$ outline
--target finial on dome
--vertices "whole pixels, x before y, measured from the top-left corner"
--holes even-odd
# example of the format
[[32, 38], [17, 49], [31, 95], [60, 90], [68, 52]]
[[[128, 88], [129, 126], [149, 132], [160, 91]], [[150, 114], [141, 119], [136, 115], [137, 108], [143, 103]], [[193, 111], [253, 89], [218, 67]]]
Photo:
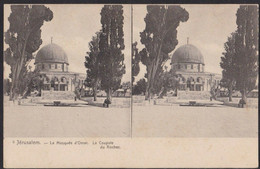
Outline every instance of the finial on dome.
[[187, 44], [189, 44], [189, 37], [187, 37]]

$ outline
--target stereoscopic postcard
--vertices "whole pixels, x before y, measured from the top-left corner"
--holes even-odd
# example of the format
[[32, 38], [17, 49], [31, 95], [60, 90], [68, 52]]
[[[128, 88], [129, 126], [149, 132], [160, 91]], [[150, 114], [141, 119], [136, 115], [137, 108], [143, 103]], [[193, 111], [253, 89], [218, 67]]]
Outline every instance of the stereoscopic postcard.
[[4, 4], [3, 43], [3, 59], [4, 75], [3, 79], [4, 155], [4, 168], [97, 168], [101, 167], [134, 168], [212, 168], [237, 168], [258, 167], [258, 133], [259, 33], [259, 6], [254, 4], [53, 4]]

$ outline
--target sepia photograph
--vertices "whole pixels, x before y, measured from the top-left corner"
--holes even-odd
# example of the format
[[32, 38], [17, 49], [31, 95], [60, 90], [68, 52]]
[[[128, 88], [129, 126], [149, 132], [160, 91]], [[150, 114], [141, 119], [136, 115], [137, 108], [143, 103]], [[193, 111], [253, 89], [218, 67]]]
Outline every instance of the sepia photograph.
[[24, 5], [4, 4], [4, 137], [126, 137], [130, 137], [131, 67], [131, 35], [130, 5], [75, 4]]
[[3, 131], [4, 153], [3, 166], [8, 168], [163, 168], [258, 168], [258, 132], [259, 42], [259, 5], [233, 2], [233, 4], [182, 4], [142, 4], [100, 3], [74, 2], [70, 0], [53, 4], [45, 2], [18, 3], [4, 2], [3, 9], [3, 107]]
[[258, 132], [258, 53], [258, 38], [259, 34], [258, 25], [258, 5], [252, 5], [227, 4], [219, 5], [190, 5], [186, 4], [180, 5], [169, 5], [133, 5], [133, 25], [132, 64], [133, 86], [132, 91], [133, 97], [133, 137], [249, 137], [258, 138]]

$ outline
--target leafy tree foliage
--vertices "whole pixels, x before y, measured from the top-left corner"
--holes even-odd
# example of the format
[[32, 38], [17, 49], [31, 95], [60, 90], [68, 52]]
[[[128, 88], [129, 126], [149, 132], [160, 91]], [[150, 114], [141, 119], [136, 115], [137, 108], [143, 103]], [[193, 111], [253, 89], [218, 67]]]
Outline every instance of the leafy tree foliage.
[[226, 43], [224, 45], [225, 52], [222, 53], [221, 61], [220, 65], [223, 70], [222, 71], [221, 87], [227, 88], [228, 89], [229, 101], [232, 101], [232, 93], [235, 88], [235, 81], [236, 83], [235, 76], [236, 72], [235, 57], [236, 57], [235, 39], [237, 35], [236, 33], [232, 33], [230, 37], [228, 37], [228, 39]]
[[146, 24], [145, 29], [140, 33], [141, 43], [146, 47], [140, 51], [141, 61], [146, 67], [147, 72], [146, 76], [147, 80], [146, 99], [150, 98], [153, 89], [156, 82], [158, 82], [158, 78], [160, 74], [163, 70], [163, 66], [169, 58], [168, 54], [173, 51], [178, 43], [177, 36], [177, 28], [181, 22], [185, 22], [188, 20], [189, 16], [188, 12], [184, 9], [177, 5], [166, 6], [162, 5], [147, 5], [147, 14], [144, 20]]
[[91, 87], [93, 90], [94, 101], [96, 101], [97, 95], [97, 91], [100, 86], [100, 66], [99, 47], [99, 40], [100, 32], [97, 32], [95, 36], [92, 37], [92, 41], [90, 43], [89, 41], [89, 46], [90, 52], [87, 52], [87, 56], [85, 58], [85, 66], [87, 69], [87, 77], [85, 81], [85, 85], [88, 87]]
[[4, 79], [3, 84], [3, 93], [7, 95], [10, 95], [11, 84], [10, 79], [6, 78], [8, 79]]
[[259, 36], [258, 27], [258, 9], [257, 5], [241, 5], [237, 12], [237, 21], [236, 19], [237, 26], [236, 47], [236, 68], [237, 72], [235, 76], [236, 80], [236, 88], [240, 91], [242, 95], [242, 99], [246, 102], [247, 98], [246, 97], [247, 93], [253, 90], [256, 86], [256, 81], [258, 74], [258, 40]]
[[125, 90], [130, 89], [131, 88], [131, 84], [130, 81], [126, 81], [128, 82], [123, 82], [120, 88], [124, 89]]
[[101, 80], [101, 88], [106, 91], [107, 95], [107, 99], [111, 100], [112, 92], [116, 90], [120, 87], [122, 77], [125, 72], [124, 55], [122, 51], [125, 47], [124, 42], [123, 23], [124, 25], [123, 9], [123, 5], [104, 5], [101, 11], [101, 17], [102, 31], [100, 35], [100, 39], [99, 46], [100, 50], [99, 55], [101, 62], [101, 70], [100, 74]]
[[133, 83], [135, 79], [135, 75], [136, 76], [138, 75], [140, 71], [140, 67], [139, 64], [141, 59], [139, 54], [137, 46], [137, 42], [136, 42], [132, 44], [132, 83]]
[[158, 79], [154, 86], [154, 90], [153, 93], [155, 93], [161, 98], [169, 91], [174, 90], [176, 93], [177, 95], [177, 90], [179, 86], [179, 82], [178, 77], [172, 69], [169, 71], [165, 71], [160, 74]]
[[133, 95], [140, 95], [145, 94], [146, 90], [147, 84], [146, 80], [144, 78], [140, 79], [139, 81], [137, 81], [136, 85], [133, 86], [133, 93], [132, 91]]
[[41, 27], [45, 21], [51, 21], [53, 17], [53, 14], [51, 10], [43, 5], [11, 5], [11, 13], [8, 19], [10, 24], [10, 27], [4, 35], [6, 44], [10, 47], [6, 49], [4, 53], [5, 62], [11, 67], [11, 77], [12, 83], [11, 90], [10, 99], [15, 99], [19, 93], [20, 84], [22, 81], [23, 77], [26, 73], [28, 64], [33, 58], [33, 53], [38, 50], [42, 43], [41, 36]]
[[37, 70], [31, 71], [26, 71], [24, 75], [23, 74], [23, 79], [20, 84], [20, 87], [19, 94], [22, 95], [23, 98], [26, 98], [32, 91], [37, 90], [38, 92], [38, 96], [42, 95], [41, 94], [41, 92], [44, 86], [44, 78], [48, 78], [44, 75], [42, 75], [38, 72], [40, 71], [36, 69]]

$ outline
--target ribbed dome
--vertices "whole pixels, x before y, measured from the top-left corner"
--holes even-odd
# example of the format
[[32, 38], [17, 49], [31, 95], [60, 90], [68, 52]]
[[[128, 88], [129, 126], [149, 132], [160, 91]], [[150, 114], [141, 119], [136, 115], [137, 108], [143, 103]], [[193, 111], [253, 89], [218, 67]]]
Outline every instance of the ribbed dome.
[[193, 45], [189, 44], [185, 44], [187, 45], [183, 45], [180, 47], [173, 53], [172, 58], [172, 63], [199, 63], [204, 64], [204, 59], [201, 53], [198, 48]]
[[68, 60], [67, 56], [65, 52], [59, 45], [52, 43], [41, 48], [38, 52], [36, 56], [35, 63], [67, 63], [68, 65]]

